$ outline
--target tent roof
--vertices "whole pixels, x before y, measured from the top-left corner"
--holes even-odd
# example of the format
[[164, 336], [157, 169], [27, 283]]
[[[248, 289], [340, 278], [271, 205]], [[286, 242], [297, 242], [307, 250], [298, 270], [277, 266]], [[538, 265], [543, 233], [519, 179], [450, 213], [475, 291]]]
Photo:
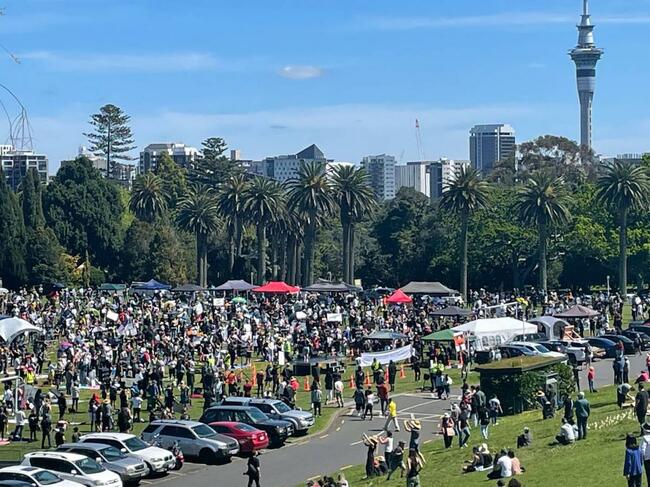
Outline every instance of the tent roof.
[[101, 291], [121, 291], [126, 289], [126, 284], [107, 283], [103, 283], [97, 288]]
[[583, 318], [594, 317], [600, 315], [600, 313], [590, 308], [580, 305], [575, 305], [570, 308], [562, 312], [553, 315], [558, 318]]
[[314, 292], [358, 292], [362, 290], [358, 287], [343, 282], [337, 283], [323, 279], [318, 279], [315, 283], [302, 289], [303, 291]]
[[28, 332], [44, 333], [42, 329], [33, 325], [27, 321], [17, 318], [8, 318], [0, 320], [0, 336], [6, 343], [10, 343], [17, 337], [23, 333]]
[[254, 289], [256, 286], [249, 283], [244, 280], [229, 280], [224, 283], [214, 288], [211, 288], [211, 290], [222, 291], [246, 291]]
[[405, 293], [412, 294], [425, 294], [435, 296], [446, 296], [457, 295], [458, 291], [449, 288], [439, 282], [421, 282], [413, 281], [401, 288]]
[[146, 282], [134, 282], [131, 287], [134, 289], [143, 290], [167, 290], [171, 288], [171, 285], [158, 282], [154, 278]]
[[523, 321], [508, 317], [501, 318], [478, 319], [453, 327], [452, 330], [466, 332], [472, 332], [476, 334], [486, 334], [495, 333], [501, 331], [515, 331], [523, 333], [533, 333], [537, 332], [537, 326]]
[[204, 288], [200, 286], [193, 284], [184, 284], [180, 286], [175, 287], [177, 288], [172, 289], [173, 292], [199, 292], [204, 291]]
[[291, 286], [282, 281], [269, 281], [263, 286], [253, 289], [253, 292], [262, 293], [274, 293], [279, 294], [298, 293], [301, 289], [298, 287]]
[[412, 303], [412, 298], [406, 295], [402, 290], [403, 289], [397, 289], [392, 295], [387, 298], [386, 302], [389, 303], [393, 304], [400, 303]]
[[444, 308], [435, 310], [429, 314], [435, 316], [453, 317], [460, 316], [469, 316], [471, 313], [471, 311], [466, 309], [460, 308], [456, 306], [449, 306]]
[[423, 341], [453, 341], [455, 334], [454, 330], [448, 329], [444, 329], [427, 335], [422, 338]]
[[368, 335], [363, 338], [373, 340], [389, 340], [402, 339], [406, 338], [406, 335], [389, 329], [379, 330], [375, 331]]

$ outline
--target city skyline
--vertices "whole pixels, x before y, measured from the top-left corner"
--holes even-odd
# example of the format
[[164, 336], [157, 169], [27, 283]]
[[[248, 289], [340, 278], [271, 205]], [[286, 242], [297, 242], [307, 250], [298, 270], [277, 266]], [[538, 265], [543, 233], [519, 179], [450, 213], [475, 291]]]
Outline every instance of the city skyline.
[[[17, 94], [29, 110], [36, 151], [48, 154], [52, 172], [86, 142], [82, 135], [90, 115], [106, 103], [116, 103], [132, 116], [138, 152], [151, 143], [180, 142], [197, 147], [206, 136], [221, 136], [247, 160], [294, 152], [315, 142], [331, 158], [358, 163], [365, 154], [391, 153], [402, 163], [418, 159], [414, 122], [420, 119], [425, 159], [468, 158], [467, 135], [475, 124], [506, 123], [516, 127], [519, 142], [548, 133], [579, 139], [579, 110], [575, 87], [575, 70], [566, 59], [567, 46], [575, 45], [575, 24], [583, 1], [520, 2], [477, 2], [416, 2], [402, 7], [383, 0], [366, 9], [337, 3], [337, 8], [276, 6], [274, 11], [260, 2], [215, 8], [211, 2], [199, 1], [175, 16], [175, 23], [167, 29], [161, 21], [175, 11], [172, 2], [160, 1], [156, 8], [119, 2], [107, 5], [97, 2], [10, 1], [0, 22], [3, 44], [21, 60], [18, 65], [5, 55], [3, 82]], [[650, 2], [591, 1], [591, 12], [598, 29], [598, 44], [607, 47], [607, 64], [598, 70], [597, 109], [594, 114], [594, 150], [605, 155], [645, 151], [650, 120], [637, 95], [642, 92], [646, 68], [631, 61], [642, 56], [649, 42]], [[111, 42], [91, 36], [97, 18], [123, 24]], [[208, 20], [218, 16], [229, 21], [219, 23], [217, 39], [206, 31]], [[185, 29], [192, 29], [192, 36], [181, 35]], [[476, 45], [488, 47], [477, 53]]]

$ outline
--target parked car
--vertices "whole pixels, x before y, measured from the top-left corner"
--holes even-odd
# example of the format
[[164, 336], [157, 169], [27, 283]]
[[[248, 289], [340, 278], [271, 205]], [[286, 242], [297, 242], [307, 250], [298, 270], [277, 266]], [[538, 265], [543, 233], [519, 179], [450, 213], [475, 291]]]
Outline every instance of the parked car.
[[600, 337], [611, 340], [615, 343], [622, 342], [623, 346], [623, 350], [625, 354], [636, 354], [636, 349], [633, 341], [626, 337], [622, 335], [608, 334], [600, 335]]
[[592, 347], [597, 347], [605, 351], [605, 358], [615, 358], [616, 356], [617, 348], [616, 343], [611, 340], [605, 338], [599, 337], [590, 337], [585, 338]]
[[0, 487], [34, 487], [34, 483], [29, 483], [25, 481], [17, 480], [0, 480]]
[[521, 334], [514, 335], [511, 339], [506, 342], [507, 345], [513, 342], [537, 342], [541, 340], [546, 340], [547, 338], [545, 334], [541, 333], [527, 333]]
[[650, 324], [640, 321], [636, 321], [638, 322], [631, 322], [627, 330], [632, 331], [636, 331], [648, 334], [650, 337]]
[[276, 399], [266, 398], [249, 398], [237, 396], [229, 396], [224, 399], [221, 404], [226, 405], [232, 405], [251, 406], [256, 408], [266, 414], [269, 418], [290, 421], [293, 425], [295, 433], [306, 434], [315, 421], [312, 413], [296, 409], [292, 409], [284, 402]]
[[25, 454], [21, 465], [42, 468], [53, 472], [60, 477], [64, 479], [73, 481], [89, 487], [122, 487], [123, 483], [118, 475], [108, 470], [94, 460], [83, 455], [64, 452], [37, 451]]
[[144, 441], [151, 442], [156, 438], [165, 449], [177, 442], [180, 448], [186, 456], [199, 458], [202, 463], [211, 463], [229, 461], [231, 457], [239, 452], [239, 445], [237, 441], [227, 436], [219, 434], [213, 429], [201, 422], [180, 420], [155, 420], [145, 428], [141, 436]]
[[234, 422], [213, 422], [208, 425], [216, 432], [223, 435], [228, 436], [234, 439], [239, 443], [240, 449], [240, 453], [248, 453], [260, 450], [268, 447], [269, 443], [269, 438], [266, 432], [244, 423]]
[[92, 433], [85, 435], [80, 438], [80, 443], [99, 443], [112, 446], [145, 462], [150, 471], [150, 474], [167, 472], [175, 466], [175, 460], [172, 454], [167, 450], [149, 445], [134, 435], [125, 433], [115, 433], [105, 432], [103, 433]]
[[551, 351], [542, 345], [538, 343], [534, 342], [510, 342], [508, 346], [513, 346], [520, 347], [524, 348], [530, 351], [532, 355], [538, 355], [556, 358], [560, 358], [567, 359], [567, 355], [563, 353]]
[[293, 434], [293, 424], [287, 421], [271, 419], [257, 408], [248, 406], [234, 406], [220, 405], [211, 407], [204, 411], [199, 421], [206, 424], [215, 422], [230, 421], [241, 422], [262, 430], [266, 432], [272, 446], [282, 446], [288, 437]]
[[537, 355], [525, 347], [523, 347], [507, 344], [509, 345], [503, 345], [499, 347], [499, 351], [502, 358], [512, 358], [522, 356], [532, 356]]
[[553, 352], [561, 353], [568, 356], [570, 362], [576, 364], [581, 364], [585, 362], [586, 358], [586, 354], [584, 348], [580, 347], [572, 347], [564, 344], [558, 340], [545, 340], [536, 342]]
[[77, 482], [63, 479], [55, 473], [40, 468], [29, 466], [17, 465], [15, 466], [10, 466], [0, 469], [0, 482], [7, 482], [11, 481], [16, 482], [23, 482], [32, 487], [43, 487], [47, 486], [62, 487], [81, 487], [84, 485]]
[[604, 349], [592, 345], [585, 339], [563, 339], [557, 341], [568, 347], [572, 347], [578, 349], [582, 349], [585, 354], [585, 359], [591, 350], [591, 352], [594, 359], [601, 359], [606, 357], [606, 353]]
[[95, 460], [108, 470], [118, 474], [124, 484], [137, 484], [143, 478], [149, 474], [149, 468], [141, 459], [128, 455], [115, 447], [99, 443], [66, 443], [59, 446], [56, 450], [82, 455]]
[[621, 331], [621, 335], [631, 339], [634, 343], [639, 342], [642, 350], [646, 350], [650, 349], [650, 337], [647, 333], [640, 331], [632, 329], [633, 330], [628, 329]]

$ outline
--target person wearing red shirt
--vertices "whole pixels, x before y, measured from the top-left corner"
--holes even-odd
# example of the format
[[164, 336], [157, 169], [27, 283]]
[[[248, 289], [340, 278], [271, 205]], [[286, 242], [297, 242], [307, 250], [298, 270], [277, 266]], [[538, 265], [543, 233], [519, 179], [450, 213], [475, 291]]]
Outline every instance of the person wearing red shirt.
[[386, 409], [388, 401], [388, 389], [385, 383], [381, 382], [383, 383], [377, 385], [377, 395], [380, 401], [380, 413], [383, 417], [386, 413]]

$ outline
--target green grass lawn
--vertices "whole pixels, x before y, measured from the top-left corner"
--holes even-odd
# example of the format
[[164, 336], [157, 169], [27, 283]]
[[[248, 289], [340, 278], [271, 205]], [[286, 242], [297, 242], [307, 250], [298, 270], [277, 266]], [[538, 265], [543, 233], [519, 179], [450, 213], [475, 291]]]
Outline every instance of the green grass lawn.
[[[608, 387], [588, 396], [592, 409], [588, 439], [569, 446], [550, 446], [560, 427], [560, 414], [551, 420], [541, 420], [541, 411], [533, 411], [500, 419], [499, 425], [490, 427], [489, 449], [493, 454], [503, 448], [515, 448], [516, 438], [526, 425], [530, 428], [534, 438], [533, 445], [516, 451], [526, 472], [517, 478], [527, 487], [545, 487], [553, 485], [580, 486], [609, 486], [626, 485], [623, 475], [624, 441], [626, 433], [638, 433], [638, 424], [631, 410], [627, 409], [622, 413], [615, 404], [615, 387]], [[422, 448], [426, 463], [420, 475], [421, 485], [446, 487], [495, 485], [497, 481], [488, 481], [485, 472], [462, 474], [461, 470], [466, 460], [471, 460], [471, 446], [482, 443], [479, 428], [473, 428], [468, 448], [459, 450], [456, 438], [451, 449], [445, 450], [441, 440], [430, 431], [423, 431], [423, 441], [429, 440]], [[379, 485], [388, 487], [404, 485], [404, 480], [399, 478], [388, 481], [383, 477], [367, 480], [361, 480], [365, 474], [362, 464], [345, 470], [346, 479], [356, 487]], [[365, 453], [364, 447], [360, 445], [358, 461], [363, 461]]]

